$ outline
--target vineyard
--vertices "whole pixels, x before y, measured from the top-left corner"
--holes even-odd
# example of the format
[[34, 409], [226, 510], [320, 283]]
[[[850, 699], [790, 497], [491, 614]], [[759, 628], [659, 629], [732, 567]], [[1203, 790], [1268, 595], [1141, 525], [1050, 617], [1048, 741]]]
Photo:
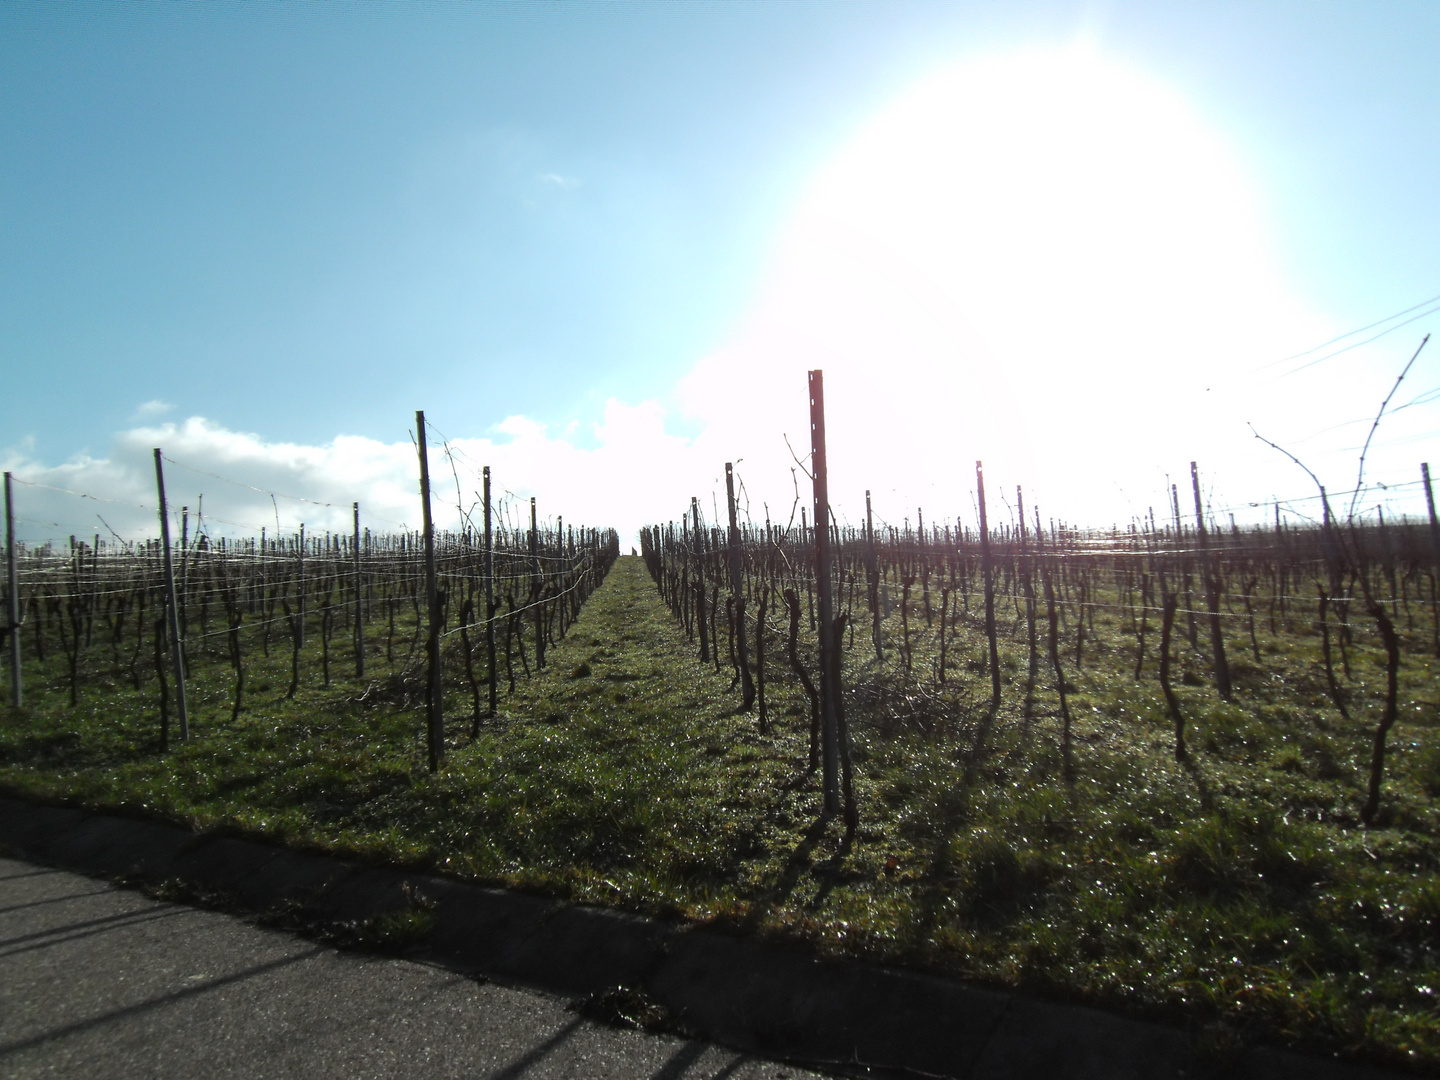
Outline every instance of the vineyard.
[[[183, 668], [189, 680], [215, 685], [222, 671], [230, 686], [220, 709], [212, 692], [182, 730], [167, 627], [164, 562], [159, 543], [113, 544], [75, 540], [64, 550], [48, 545], [23, 553], [18, 561], [25, 649], [36, 679], [31, 694], [61, 694], [75, 708], [89, 689], [124, 687], [153, 704], [159, 747], [190, 734], [188, 727], [225, 718], [233, 724], [256, 693], [276, 693], [288, 701], [308, 681], [328, 687], [342, 669], [357, 680], [372, 675], [366, 694], [387, 694], [403, 705], [428, 697], [425, 558], [420, 534], [345, 536], [300, 534], [279, 539], [181, 541], [175, 574]], [[614, 531], [536, 529], [500, 532], [488, 549], [471, 533], [438, 533], [435, 539], [440, 659], [446, 687], [464, 702], [468, 729], [495, 715], [499, 697], [546, 664], [546, 654], [564, 635], [619, 553]]]
[[[1094, 999], [1211, 1021], [1203, 1037], [1222, 1049], [1255, 1032], [1353, 1050], [1366, 1045], [1396, 1063], [1434, 1062], [1437, 1049], [1433, 989], [1440, 966], [1440, 819], [1433, 799], [1440, 794], [1440, 618], [1436, 604], [1440, 537], [1432, 508], [1429, 522], [1222, 528], [1207, 514], [1193, 470], [1194, 517], [1186, 522], [1172, 488], [1169, 521], [1095, 532], [1026, 521], [1019, 489], [1010, 526], [988, 525], [983, 471], [976, 466], [978, 528], [931, 522], [917, 510], [914, 527], [829, 527], [823, 539], [805, 517], [786, 527], [737, 521], [732, 479], [729, 522], [706, 522], [695, 499], [675, 520], [642, 533], [647, 575], [694, 656], [714, 670], [759, 737], [798, 739], [815, 809], [844, 810], [845, 829], [832, 840], [831, 866], [865, 865], [881, 886], [857, 883], [846, 900], [830, 899], [833, 879], [793, 906], [787, 927], [827, 912], [829, 934], [893, 948], [922, 963], [962, 954], [965, 969], [1066, 997], [1083, 985]], [[826, 671], [823, 567], [829, 562], [831, 678]], [[824, 776], [826, 723], [833, 724], [835, 765]], [[875, 894], [907, 898], [882, 916]]]
[[[173, 550], [161, 450], [154, 451], [162, 537], [138, 542], [70, 539], [64, 550], [50, 543], [28, 550], [14, 541], [12, 476], [6, 473], [8, 648], [13, 708], [24, 701], [24, 648], [30, 650], [43, 692], [54, 693], [60, 680], [69, 709], [79, 708], [84, 690], [101, 690], [110, 708], [144, 712], [147, 695], [155, 704], [158, 749], [190, 740], [191, 712], [187, 681], [207, 688], [200, 704], [202, 724], [228, 713], [228, 724], [236, 725], [251, 693], [292, 701], [305, 681], [332, 687], [332, 674], [346, 667], [364, 686], [358, 705], [380, 697], [402, 709], [424, 702], [429, 769], [435, 772], [445, 756], [444, 700], [447, 685], [465, 695], [470, 737], [497, 712], [500, 695], [515, 693], [517, 670], [526, 679], [546, 666], [546, 650], [560, 641], [620, 554], [615, 530], [540, 525], [535, 498], [529, 500], [529, 528], [512, 522], [492, 498], [490, 469], [481, 470], [481, 525], [457, 502], [462, 529], [453, 533], [433, 528], [424, 412], [417, 419], [423, 531], [392, 534], [361, 531], [359, 503], [354, 503], [351, 534], [306, 535], [304, 524], [291, 536], [211, 537], [198, 519], [192, 538], [188, 506], [180, 510], [178, 543]], [[123, 687], [134, 700], [115, 697]]]
[[[1192, 466], [1195, 518], [1187, 525], [1172, 489], [1172, 521], [1159, 530], [1153, 518], [1126, 531], [1083, 531], [1025, 522], [1023, 490], [1016, 490], [1016, 525], [989, 528], [982, 470], [977, 466], [980, 526], [925, 524], [924, 510], [917, 511], [915, 528], [876, 528], [870, 513], [861, 529], [831, 526], [826, 555], [836, 611], [831, 617], [833, 648], [842, 661], [838, 752], [848, 779], [845, 713], [888, 728], [908, 726], [927, 734], [946, 729], [981, 703], [993, 715], [1007, 699], [1021, 702], [1024, 720], [1055, 719], [1067, 772], [1073, 765], [1072, 678], [1088, 670], [1160, 689], [1178, 761], [1187, 761], [1186, 717], [1175, 687], [1210, 687], [1206, 703], [1237, 707], [1258, 696], [1274, 707], [1315, 710], [1353, 728], [1370, 753], [1363, 805], [1335, 813], [1373, 825], [1380, 813], [1389, 732], [1403, 708], [1433, 722], [1432, 660], [1440, 657], [1440, 607], [1437, 603], [1440, 523], [1419, 524], [1295, 527], [1218, 528], [1202, 507], [1198, 475]], [[793, 680], [804, 689], [810, 722], [812, 768], [820, 762], [822, 694], [817, 664], [798, 659], [819, 654], [820, 547], [802, 512], [798, 528], [735, 522], [732, 481], [729, 529], [706, 523], [695, 499], [678, 521], [642, 531], [648, 573], [702, 660], [730, 671], [744, 710], [755, 708], [760, 731], [767, 728], [766, 681]], [[1296, 639], [1314, 635], [1321, 641], [1319, 670], [1296, 672], [1290, 659]]]
[[178, 537], [129, 544], [81, 540], [16, 550], [14, 599], [24, 696], [0, 729], [0, 785], [13, 792], [177, 820], [796, 942], [815, 951], [897, 963], [1183, 1023], [1217, 1061], [1248, 1040], [1279, 1042], [1432, 1071], [1440, 1057], [1440, 678], [1440, 525], [1320, 513], [1314, 523], [1234, 524], [1205, 505], [1198, 471], [1167, 494], [1167, 514], [1104, 531], [1043, 522], [1018, 489], [997, 524], [978, 466], [971, 520], [917, 513], [909, 522], [834, 523], [826, 490], [822, 427], [808, 463], [817, 497], [785, 524], [747, 520], [730, 467], [723, 520], [706, 519], [697, 500], [640, 534], [641, 558], [621, 557], [615, 532], [541, 523], [535, 506], [493, 500], [488, 482], [457, 530], [430, 527], [415, 532], [331, 532], [215, 538], [172, 513]]

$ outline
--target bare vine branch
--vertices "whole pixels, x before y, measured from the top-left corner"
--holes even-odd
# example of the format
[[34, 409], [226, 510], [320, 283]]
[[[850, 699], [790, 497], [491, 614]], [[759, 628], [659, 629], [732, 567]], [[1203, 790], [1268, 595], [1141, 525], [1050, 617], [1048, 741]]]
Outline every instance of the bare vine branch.
[[1366, 439], [1359, 458], [1359, 470], [1355, 489], [1348, 512], [1348, 519], [1353, 519], [1356, 504], [1363, 490], [1363, 479], [1366, 457], [1372, 438], [1394, 395], [1430, 338], [1430, 334], [1427, 333], [1408, 362], [1403, 369], [1381, 405]]

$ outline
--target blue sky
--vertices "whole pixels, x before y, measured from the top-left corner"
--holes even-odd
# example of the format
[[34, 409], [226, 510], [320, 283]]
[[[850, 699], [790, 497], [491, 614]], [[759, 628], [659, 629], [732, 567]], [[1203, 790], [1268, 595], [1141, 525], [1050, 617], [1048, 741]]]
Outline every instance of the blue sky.
[[[1342, 472], [1358, 440], [1322, 432], [1370, 413], [1434, 316], [1324, 365], [1331, 381], [1256, 384], [1261, 366], [1440, 293], [1438, 8], [1431, 4], [511, 3], [475, 4], [6, 4], [0, 16], [0, 452], [19, 477], [143, 500], [142, 449], [163, 437], [212, 470], [250, 483], [381, 504], [380, 478], [335, 449], [339, 436], [404, 450], [415, 407], [478, 456], [506, 461], [516, 486], [603, 514], [592, 493], [622, 466], [695, 453], [709, 470], [652, 477], [656, 507], [627, 506], [621, 524], [670, 515], [690, 490], [707, 490], [727, 457], [751, 461], [751, 487], [781, 500], [792, 481], [762, 423], [730, 428], [696, 371], [732, 363], [767, 395], [777, 342], [813, 337], [793, 312], [835, 322], [801, 295], [829, 266], [804, 234], [822, 188], [879, 205], [909, 200], [903, 171], [869, 173], [854, 147], [925, 163], [923, 146], [883, 136], [909, 94], [959, 65], [1081, 44], [1196, 124], [1204, 155], [1234, 163], [1249, 234], [1264, 234], [1260, 288], [1278, 290], [1223, 337], [1255, 344], [1225, 385], [1263, 422]], [[955, 458], [996, 460], [1074, 518], [1117, 516], [1154, 494], [1114, 446], [1085, 466], [1118, 479], [1093, 493], [1045, 464], [1055, 457], [1056, 403], [1038, 403], [1027, 448], [995, 446], [981, 430]], [[1250, 492], [1254, 467], [1233, 437], [1236, 414], [1196, 423], [1229, 439], [1158, 448], [1150, 474], [1180, 473], [1193, 455], [1212, 463], [1232, 501], [1304, 491], [1278, 474]], [[1033, 359], [1003, 342], [985, 312], [1054, 310], [1045, 288], [1067, 291], [1060, 272], [1029, 296], [998, 295], [967, 322], [1005, 383], [994, 400], [1029, 401]], [[855, 220], [907, 263], [905, 294], [871, 320], [882, 329], [924, 290], [929, 257], [894, 236], [926, 231], [924, 205], [902, 224], [862, 207]], [[1376, 463], [1406, 480], [1436, 444], [1440, 407], [1418, 404], [1382, 434], [1400, 441]], [[906, 478], [903, 457], [850, 482], [894, 493], [893, 517], [921, 498], [966, 509], [965, 483]], [[1086, 370], [1103, 384], [1106, 329], [1135, 322], [1122, 305], [1074, 330]], [[88, 528], [93, 509], [58, 501], [37, 512], [34, 528]], [[1180, 337], [1218, 312], [1166, 308], [1164, 327]], [[942, 126], [960, 81], [908, 114]], [[1440, 384], [1440, 363], [1423, 356], [1410, 383], [1419, 391]], [[853, 459], [863, 461], [884, 434], [855, 427]], [[961, 176], [989, 168], [987, 157], [945, 159]], [[922, 389], [941, 360], [906, 369]], [[1210, 389], [1165, 383], [1178, 401]], [[527, 475], [520, 461], [551, 460], [554, 469]], [[909, 421], [937, 431], [946, 425], [918, 410]], [[1092, 416], [1078, 427], [1112, 427], [1121, 417]], [[1050, 330], [1050, 357], [1066, 350], [1060, 329]], [[787, 412], [765, 428], [802, 429]], [[587, 457], [608, 440], [626, 453]]]

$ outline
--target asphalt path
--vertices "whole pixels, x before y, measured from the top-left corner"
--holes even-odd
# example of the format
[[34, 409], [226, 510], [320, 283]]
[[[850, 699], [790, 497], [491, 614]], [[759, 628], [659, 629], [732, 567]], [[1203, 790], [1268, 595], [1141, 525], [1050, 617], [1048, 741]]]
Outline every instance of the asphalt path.
[[701, 1042], [610, 1027], [581, 1018], [562, 999], [481, 981], [426, 964], [338, 950], [224, 914], [156, 900], [78, 874], [0, 858], [0, 1076], [85, 1078], [318, 1077], [491, 1078], [611, 1078], [776, 1080], [820, 1075]]

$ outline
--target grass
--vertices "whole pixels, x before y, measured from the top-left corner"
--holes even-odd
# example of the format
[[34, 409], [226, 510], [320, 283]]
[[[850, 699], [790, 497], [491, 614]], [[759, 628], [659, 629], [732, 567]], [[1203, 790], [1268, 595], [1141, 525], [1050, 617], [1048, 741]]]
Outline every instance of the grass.
[[[421, 709], [399, 664], [370, 682], [307, 683], [287, 702], [288, 655], [249, 659], [250, 704], [230, 723], [228, 672], [220, 662], [195, 664], [193, 741], [161, 754], [152, 704], [93, 665], [77, 708], [66, 708], [62, 668], [32, 671], [32, 707], [9, 714], [0, 732], [0, 784], [32, 795], [138, 812], [670, 917], [705, 921], [754, 935], [803, 940], [824, 953], [863, 956], [1188, 1023], [1216, 1053], [1254, 1037], [1433, 1071], [1440, 1063], [1440, 824], [1432, 796], [1440, 786], [1436, 671], [1419, 647], [1406, 650], [1406, 707], [1395, 729], [1380, 827], [1362, 830], [1357, 819], [1383, 668], [1373, 644], [1357, 634], [1348, 723], [1329, 705], [1315, 639], [1305, 632], [1260, 637], [1263, 664], [1236, 661], [1236, 704], [1218, 700], [1196, 655], [1176, 677], [1193, 757], [1180, 765], [1158, 683], [1132, 680], [1133, 648], [1109, 613], [1097, 614], [1083, 669], [1066, 663], [1074, 725], [1068, 765], [1050, 679], [1030, 676], [1022, 635], [1001, 650], [1008, 687], [1000, 711], [990, 713], [981, 636], [964, 624], [944, 688], [866, 659], [859, 632], [847, 668], [861, 829], [847, 845], [840, 822], [824, 819], [816, 780], [806, 774], [809, 707], [791, 680], [769, 669], [773, 732], [761, 737], [753, 714], [735, 714], [729, 676], [703, 664], [658, 599], [639, 559], [623, 558], [538, 676], [522, 682], [472, 740], [467, 717], [451, 716], [449, 760], [437, 775], [425, 771]], [[913, 652], [916, 670], [934, 669], [928, 638]], [[374, 934], [404, 937], [424, 912]], [[458, 677], [447, 703], [457, 711], [465, 700]]]

